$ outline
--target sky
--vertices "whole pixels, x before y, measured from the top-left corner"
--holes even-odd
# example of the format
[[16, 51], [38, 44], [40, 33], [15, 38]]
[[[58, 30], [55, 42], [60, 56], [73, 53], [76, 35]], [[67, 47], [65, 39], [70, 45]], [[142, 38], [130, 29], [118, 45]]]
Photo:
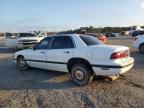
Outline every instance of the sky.
[[19, 31], [38, 30], [38, 29], [42, 30], [53, 31], [58, 31], [71, 29], [75, 29], [80, 27], [91, 26], [97, 27], [114, 26], [123, 26], [140, 25], [144, 25], [144, 0], [0, 0], [0, 32], [7, 31], [14, 31], [12, 32]]

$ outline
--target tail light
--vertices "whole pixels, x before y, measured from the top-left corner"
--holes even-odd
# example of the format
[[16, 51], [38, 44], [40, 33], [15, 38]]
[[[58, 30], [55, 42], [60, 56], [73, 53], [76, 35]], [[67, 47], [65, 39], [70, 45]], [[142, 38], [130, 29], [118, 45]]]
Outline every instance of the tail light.
[[121, 52], [116, 52], [111, 55], [110, 59], [115, 59], [124, 58], [128, 56], [128, 52], [127, 51], [123, 51]]
[[139, 38], [134, 37], [136, 38], [133, 38], [133, 41], [135, 41]]

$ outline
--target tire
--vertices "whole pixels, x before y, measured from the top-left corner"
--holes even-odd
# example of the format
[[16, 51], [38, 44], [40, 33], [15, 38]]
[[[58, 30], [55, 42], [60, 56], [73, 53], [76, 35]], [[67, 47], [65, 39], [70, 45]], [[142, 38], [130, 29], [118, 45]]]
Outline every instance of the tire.
[[91, 69], [89, 69], [86, 65], [82, 64], [74, 64], [72, 67], [70, 72], [71, 78], [74, 84], [76, 84], [82, 86], [86, 85], [92, 81], [93, 79], [93, 75]]
[[20, 56], [19, 58], [18, 56], [17, 62], [17, 66], [19, 70], [24, 71], [29, 69], [29, 67], [24, 58], [25, 57]]
[[144, 44], [140, 45], [140, 46], [139, 50], [141, 54], [144, 54]]

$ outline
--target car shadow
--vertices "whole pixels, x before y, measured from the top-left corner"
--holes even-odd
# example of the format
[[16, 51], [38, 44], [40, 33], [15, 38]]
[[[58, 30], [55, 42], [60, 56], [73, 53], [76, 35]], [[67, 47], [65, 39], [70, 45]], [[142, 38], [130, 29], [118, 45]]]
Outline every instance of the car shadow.
[[0, 67], [0, 89], [3, 90], [20, 90], [37, 89], [64, 89], [77, 87], [77, 85], [74, 85], [70, 79], [68, 74], [59, 72], [50, 71], [46, 70], [38, 69], [31, 68], [30, 70], [23, 72], [19, 71], [16, 67], [16, 65], [11, 66], [9, 66], [13, 64], [8, 63], [10, 61], [7, 61], [3, 62], [3, 66], [5, 62], [6, 64], [7, 62], [7, 68], [4, 68], [5, 66]]
[[[27, 71], [22, 71], [18, 70], [15, 63], [12, 62], [14, 61], [0, 61], [0, 90], [31, 90], [36, 89], [34, 90], [41, 89], [56, 89], [54, 90], [61, 89], [65, 89], [76, 88], [80, 86], [73, 84], [72, 80], [70, 79], [70, 75], [67, 73], [52, 71], [40, 69], [32, 68]], [[99, 77], [99, 75], [96, 79], [95, 77], [93, 81], [95, 83], [96, 81], [101, 82], [101, 81], [105, 82], [103, 77]]]

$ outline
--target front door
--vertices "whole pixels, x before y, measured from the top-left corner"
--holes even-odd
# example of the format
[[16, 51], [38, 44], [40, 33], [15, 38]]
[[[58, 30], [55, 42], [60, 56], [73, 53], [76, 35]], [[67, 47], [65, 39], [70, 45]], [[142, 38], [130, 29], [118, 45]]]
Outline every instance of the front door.
[[43, 68], [45, 69], [46, 65], [46, 53], [48, 49], [49, 44], [51, 39], [51, 37], [48, 37], [43, 40], [38, 44], [29, 52], [28, 51], [29, 55], [28, 60], [27, 59], [28, 64], [32, 67]]

